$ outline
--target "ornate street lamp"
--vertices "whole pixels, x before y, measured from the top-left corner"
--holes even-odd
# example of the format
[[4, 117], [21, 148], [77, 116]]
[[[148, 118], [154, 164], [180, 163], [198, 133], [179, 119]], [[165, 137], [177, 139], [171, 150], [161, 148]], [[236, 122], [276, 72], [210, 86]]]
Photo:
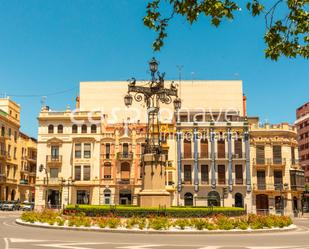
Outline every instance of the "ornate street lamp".
[[[124, 102], [127, 107], [131, 106], [133, 99], [138, 102], [144, 101], [146, 105], [147, 109], [147, 114], [148, 118], [146, 140], [145, 153], [161, 154], [162, 150], [161, 148], [160, 129], [159, 113], [160, 107], [160, 103], [166, 104], [170, 104], [172, 101], [172, 97], [175, 97], [174, 103], [174, 107], [177, 112], [181, 106], [181, 101], [178, 95], [177, 85], [173, 81], [168, 89], [164, 87], [164, 81], [165, 73], [160, 74], [158, 70], [158, 63], [155, 58], [151, 58], [153, 59], [149, 63], [149, 68], [151, 72], [152, 79], [145, 85], [137, 86], [135, 77], [131, 79], [128, 85], [128, 93], [124, 98]], [[134, 96], [130, 95], [133, 94]]]

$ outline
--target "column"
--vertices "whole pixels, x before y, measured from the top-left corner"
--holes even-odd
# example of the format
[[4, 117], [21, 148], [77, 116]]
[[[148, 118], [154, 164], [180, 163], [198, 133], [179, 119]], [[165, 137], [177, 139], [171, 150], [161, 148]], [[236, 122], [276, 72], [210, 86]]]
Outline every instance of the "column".
[[249, 132], [248, 130], [244, 132], [245, 147], [246, 165], [246, 180], [247, 192], [251, 192], [251, 177], [250, 160], [250, 141]]
[[232, 192], [233, 188], [233, 183], [232, 170], [233, 172], [232, 165], [232, 134], [230, 129], [229, 128], [227, 136], [228, 142], [228, 178], [229, 192]]
[[199, 188], [199, 184], [198, 173], [199, 169], [198, 168], [198, 133], [197, 128], [194, 128], [193, 140], [194, 142], [194, 188], [195, 192], [197, 192]]
[[182, 189], [182, 162], [181, 157], [182, 149], [181, 138], [182, 140], [181, 131], [179, 130], [177, 130], [177, 164], [178, 180], [178, 191], [179, 193]]
[[214, 190], [216, 187], [216, 171], [215, 152], [215, 133], [212, 129], [210, 133], [211, 150], [211, 186]]

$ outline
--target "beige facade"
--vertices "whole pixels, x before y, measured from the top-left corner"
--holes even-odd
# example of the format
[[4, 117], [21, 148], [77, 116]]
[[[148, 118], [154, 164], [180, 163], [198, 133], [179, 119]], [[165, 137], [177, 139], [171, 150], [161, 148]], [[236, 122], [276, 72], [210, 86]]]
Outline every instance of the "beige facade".
[[36, 140], [20, 132], [20, 106], [8, 98], [5, 98], [0, 100], [0, 125], [1, 129], [0, 144], [0, 200], [7, 200], [34, 201], [34, 189], [36, 170]]
[[297, 132], [295, 127], [285, 123], [274, 125], [267, 124], [260, 126], [257, 119], [250, 119], [251, 151], [252, 178], [253, 182], [253, 192], [252, 199], [254, 211], [261, 213], [283, 213], [287, 215], [291, 215], [301, 210], [301, 200], [304, 189], [304, 173], [298, 162], [298, 153]]
[[[43, 170], [37, 172], [36, 197], [36, 208], [42, 208], [47, 205], [57, 207], [69, 204], [83, 203], [96, 204], [140, 204], [139, 194], [142, 188], [142, 178], [144, 173], [141, 166], [141, 160], [145, 141], [146, 127], [143, 116], [146, 112], [141, 102], [126, 109], [122, 101], [127, 89], [127, 82], [80, 82], [80, 95], [77, 101], [77, 110], [68, 109], [62, 112], [53, 111], [46, 107], [42, 109], [39, 116], [38, 153], [38, 164]], [[262, 136], [271, 137], [275, 126], [268, 130], [258, 127], [256, 120], [252, 119], [248, 122], [246, 111], [246, 99], [243, 94], [241, 81], [188, 81], [181, 84], [182, 110], [176, 115], [169, 106], [163, 106], [164, 112], [161, 116], [161, 128], [163, 147], [167, 159], [165, 163], [165, 196], [169, 196], [171, 205], [216, 206], [233, 206], [244, 207], [249, 212], [256, 212], [259, 208], [256, 204], [256, 199], [261, 190], [257, 188], [257, 173], [255, 163], [256, 154], [255, 147], [257, 134], [266, 133]], [[295, 196], [300, 201], [300, 190], [291, 183], [294, 170], [299, 167], [291, 160], [292, 154], [288, 155], [288, 149], [295, 148], [294, 160], [298, 158], [294, 127], [283, 125], [279, 134], [275, 132], [274, 139], [278, 136], [284, 141], [291, 141], [289, 146], [284, 142], [281, 155], [285, 162], [283, 174], [283, 184], [289, 182], [289, 193], [285, 190], [287, 210], [291, 211], [290, 204]], [[272, 165], [264, 165], [269, 170], [265, 174], [266, 185], [273, 185], [272, 178], [274, 173]], [[277, 188], [272, 195], [267, 188], [263, 193], [271, 198], [277, 194]], [[268, 210], [272, 208], [272, 201], [269, 201]], [[266, 154], [267, 158], [271, 158], [272, 154]], [[294, 174], [301, 174], [300, 170]]]

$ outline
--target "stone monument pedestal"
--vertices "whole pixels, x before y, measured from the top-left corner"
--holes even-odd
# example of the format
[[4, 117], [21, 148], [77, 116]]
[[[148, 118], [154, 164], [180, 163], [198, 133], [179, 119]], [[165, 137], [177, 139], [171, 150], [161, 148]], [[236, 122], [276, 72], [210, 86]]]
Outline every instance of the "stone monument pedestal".
[[171, 199], [170, 194], [165, 188], [165, 168], [166, 156], [164, 155], [144, 154], [144, 168], [143, 185], [142, 190], [139, 194], [140, 206], [143, 207], [171, 207]]

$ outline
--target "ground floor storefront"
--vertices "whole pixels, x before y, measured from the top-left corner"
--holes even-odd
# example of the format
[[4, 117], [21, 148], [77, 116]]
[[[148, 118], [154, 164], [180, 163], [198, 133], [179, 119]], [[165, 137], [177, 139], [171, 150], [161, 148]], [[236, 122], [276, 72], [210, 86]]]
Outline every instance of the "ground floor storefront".
[[34, 200], [35, 195], [34, 190], [34, 186], [23, 185], [11, 184], [1, 184], [0, 187], [0, 200], [3, 201], [17, 201], [24, 202], [26, 201], [33, 202]]
[[265, 193], [260, 192], [258, 193], [254, 193], [252, 200], [254, 212], [260, 214], [273, 214], [297, 216], [302, 212], [302, 193], [300, 192], [269, 193], [265, 192]]
[[241, 207], [245, 208], [249, 212], [251, 212], [251, 193], [247, 191], [246, 186], [236, 186], [231, 189], [231, 191], [225, 186], [218, 186], [214, 189], [209, 186], [203, 186], [199, 187], [198, 191], [195, 191], [194, 186], [184, 186], [181, 191], [174, 196], [177, 198], [176, 202], [178, 206], [210, 206]]

